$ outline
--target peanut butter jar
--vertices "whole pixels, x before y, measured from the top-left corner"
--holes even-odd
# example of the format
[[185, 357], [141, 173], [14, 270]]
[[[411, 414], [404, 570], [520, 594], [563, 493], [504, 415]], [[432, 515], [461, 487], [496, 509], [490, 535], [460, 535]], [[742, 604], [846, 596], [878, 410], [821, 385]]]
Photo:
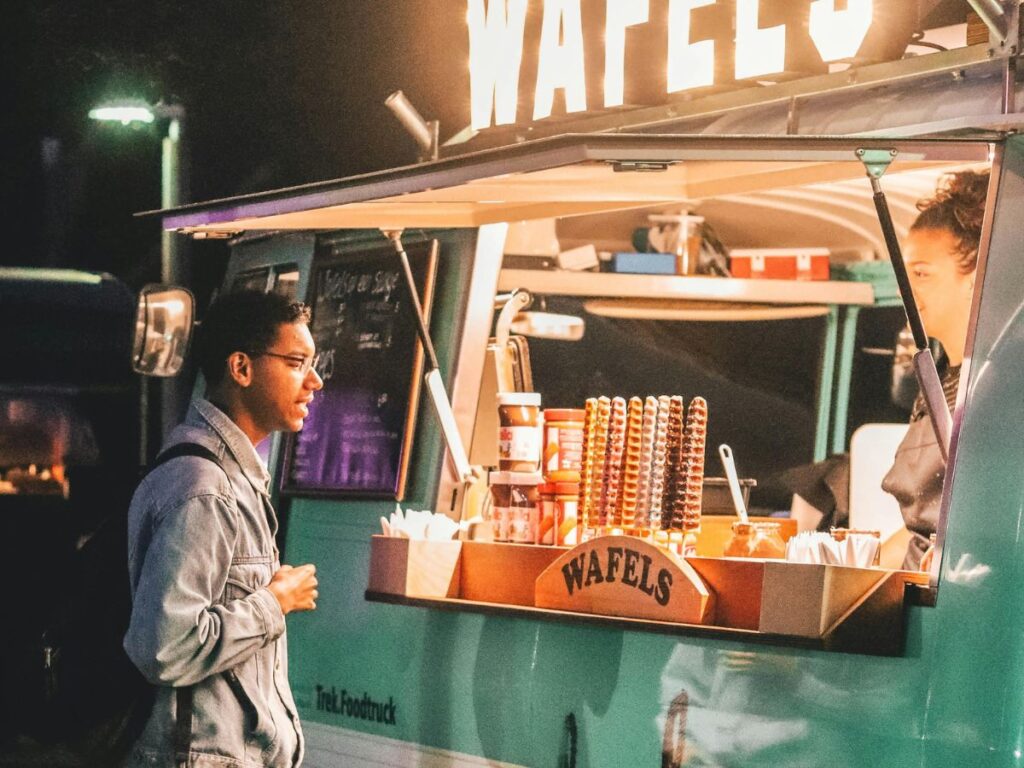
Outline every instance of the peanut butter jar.
[[584, 409], [545, 409], [544, 414], [544, 463], [543, 470], [546, 479], [552, 482], [579, 482], [582, 465], [583, 438], [585, 414]]

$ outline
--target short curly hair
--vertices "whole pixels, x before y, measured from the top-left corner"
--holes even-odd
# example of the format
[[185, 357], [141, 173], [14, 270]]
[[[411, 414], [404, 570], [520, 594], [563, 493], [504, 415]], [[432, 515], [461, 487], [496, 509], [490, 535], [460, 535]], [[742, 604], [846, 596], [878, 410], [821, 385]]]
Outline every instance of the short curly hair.
[[264, 351], [273, 343], [281, 325], [298, 323], [307, 324], [310, 320], [310, 310], [305, 304], [294, 302], [280, 294], [246, 290], [221, 295], [210, 306], [196, 334], [196, 359], [208, 385], [215, 386], [221, 383], [226, 373], [226, 360], [232, 353], [241, 352], [251, 355]]
[[965, 171], [946, 175], [942, 180], [934, 196], [921, 201], [917, 205], [920, 212], [910, 230], [948, 230], [957, 241], [956, 255], [958, 268], [962, 274], [970, 274], [976, 267], [990, 176], [988, 171]]

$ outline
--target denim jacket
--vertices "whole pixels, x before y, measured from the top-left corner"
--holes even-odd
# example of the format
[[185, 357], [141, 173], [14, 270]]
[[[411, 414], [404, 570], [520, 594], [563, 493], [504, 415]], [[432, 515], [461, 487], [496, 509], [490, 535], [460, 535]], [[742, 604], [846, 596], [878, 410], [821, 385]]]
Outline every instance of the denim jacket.
[[224, 469], [206, 459], [190, 455], [174, 458], [154, 469], [138, 487], [129, 511], [128, 558], [133, 607], [124, 646], [130, 658], [157, 690], [153, 711], [129, 758], [129, 768], [175, 766], [176, 687], [193, 686], [192, 732], [187, 764], [191, 768], [292, 768], [302, 763], [303, 737], [288, 681], [284, 615], [275, 597], [265, 588], [280, 564], [274, 538], [278, 526], [268, 493], [269, 477], [248, 438], [230, 418], [205, 399], [195, 398], [184, 423], [174, 430], [164, 448], [183, 442], [197, 443], [216, 453]]

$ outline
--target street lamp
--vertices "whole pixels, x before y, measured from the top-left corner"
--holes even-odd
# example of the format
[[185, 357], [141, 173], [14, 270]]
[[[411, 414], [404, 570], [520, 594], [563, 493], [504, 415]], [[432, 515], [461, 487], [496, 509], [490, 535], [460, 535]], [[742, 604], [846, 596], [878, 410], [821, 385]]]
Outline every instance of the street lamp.
[[[140, 100], [121, 100], [102, 104], [89, 111], [88, 116], [98, 121], [117, 122], [126, 126], [132, 123], [151, 124], [158, 118], [167, 120], [167, 132], [162, 141], [161, 174], [161, 208], [174, 208], [182, 203], [181, 153], [180, 148], [185, 111], [181, 105], [160, 103], [152, 105]], [[180, 239], [172, 232], [163, 231], [161, 237], [161, 281], [165, 283], [181, 283], [186, 281], [179, 249]]]
[[[167, 133], [162, 139], [161, 166], [161, 207], [165, 209], [176, 207], [182, 203], [181, 142], [185, 111], [182, 105], [160, 103], [152, 105], [140, 100], [121, 100], [100, 105], [88, 112], [89, 117], [99, 121], [120, 123], [126, 126], [132, 123], [152, 124], [158, 118], [167, 121]], [[161, 230], [161, 283], [181, 286], [189, 282], [182, 253], [182, 236], [175, 233]], [[161, 381], [161, 415], [162, 437], [167, 436], [179, 420], [190, 393], [189, 383], [180, 377]], [[142, 432], [141, 439], [144, 464], [148, 443], [145, 414], [149, 407], [146, 386], [142, 385]]]

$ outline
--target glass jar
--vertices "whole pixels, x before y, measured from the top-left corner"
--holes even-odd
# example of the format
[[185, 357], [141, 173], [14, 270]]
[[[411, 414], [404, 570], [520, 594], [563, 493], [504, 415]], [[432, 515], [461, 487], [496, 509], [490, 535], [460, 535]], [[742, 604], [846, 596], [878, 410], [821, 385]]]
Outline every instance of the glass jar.
[[543, 468], [545, 478], [551, 482], [579, 482], [582, 463], [583, 438], [585, 414], [584, 409], [545, 409], [544, 414], [544, 439]]
[[753, 528], [750, 545], [750, 557], [759, 558], [766, 558], [785, 559], [786, 553], [786, 546], [781, 534], [781, 524], [776, 522], [759, 522], [751, 524]]
[[499, 422], [499, 469], [503, 471], [518, 472], [536, 472], [540, 464], [543, 438], [540, 417], [541, 397], [539, 393], [503, 392], [497, 395]]
[[540, 521], [538, 536], [538, 544], [554, 544], [555, 532], [555, 509], [556, 505], [555, 498], [555, 483], [542, 483], [538, 488], [538, 492], [540, 511], [539, 517]]
[[541, 474], [535, 473], [503, 472], [490, 472], [489, 480], [494, 501], [494, 537], [496, 541], [508, 541], [518, 543], [536, 543], [539, 526], [539, 516], [540, 510], [538, 489], [542, 482]]
[[751, 539], [753, 531], [753, 523], [738, 521], [732, 524], [732, 535], [726, 544], [723, 552], [723, 556], [728, 557], [750, 557]]
[[554, 545], [574, 544], [578, 513], [579, 483], [571, 482], [560, 482], [555, 484], [555, 498]]

